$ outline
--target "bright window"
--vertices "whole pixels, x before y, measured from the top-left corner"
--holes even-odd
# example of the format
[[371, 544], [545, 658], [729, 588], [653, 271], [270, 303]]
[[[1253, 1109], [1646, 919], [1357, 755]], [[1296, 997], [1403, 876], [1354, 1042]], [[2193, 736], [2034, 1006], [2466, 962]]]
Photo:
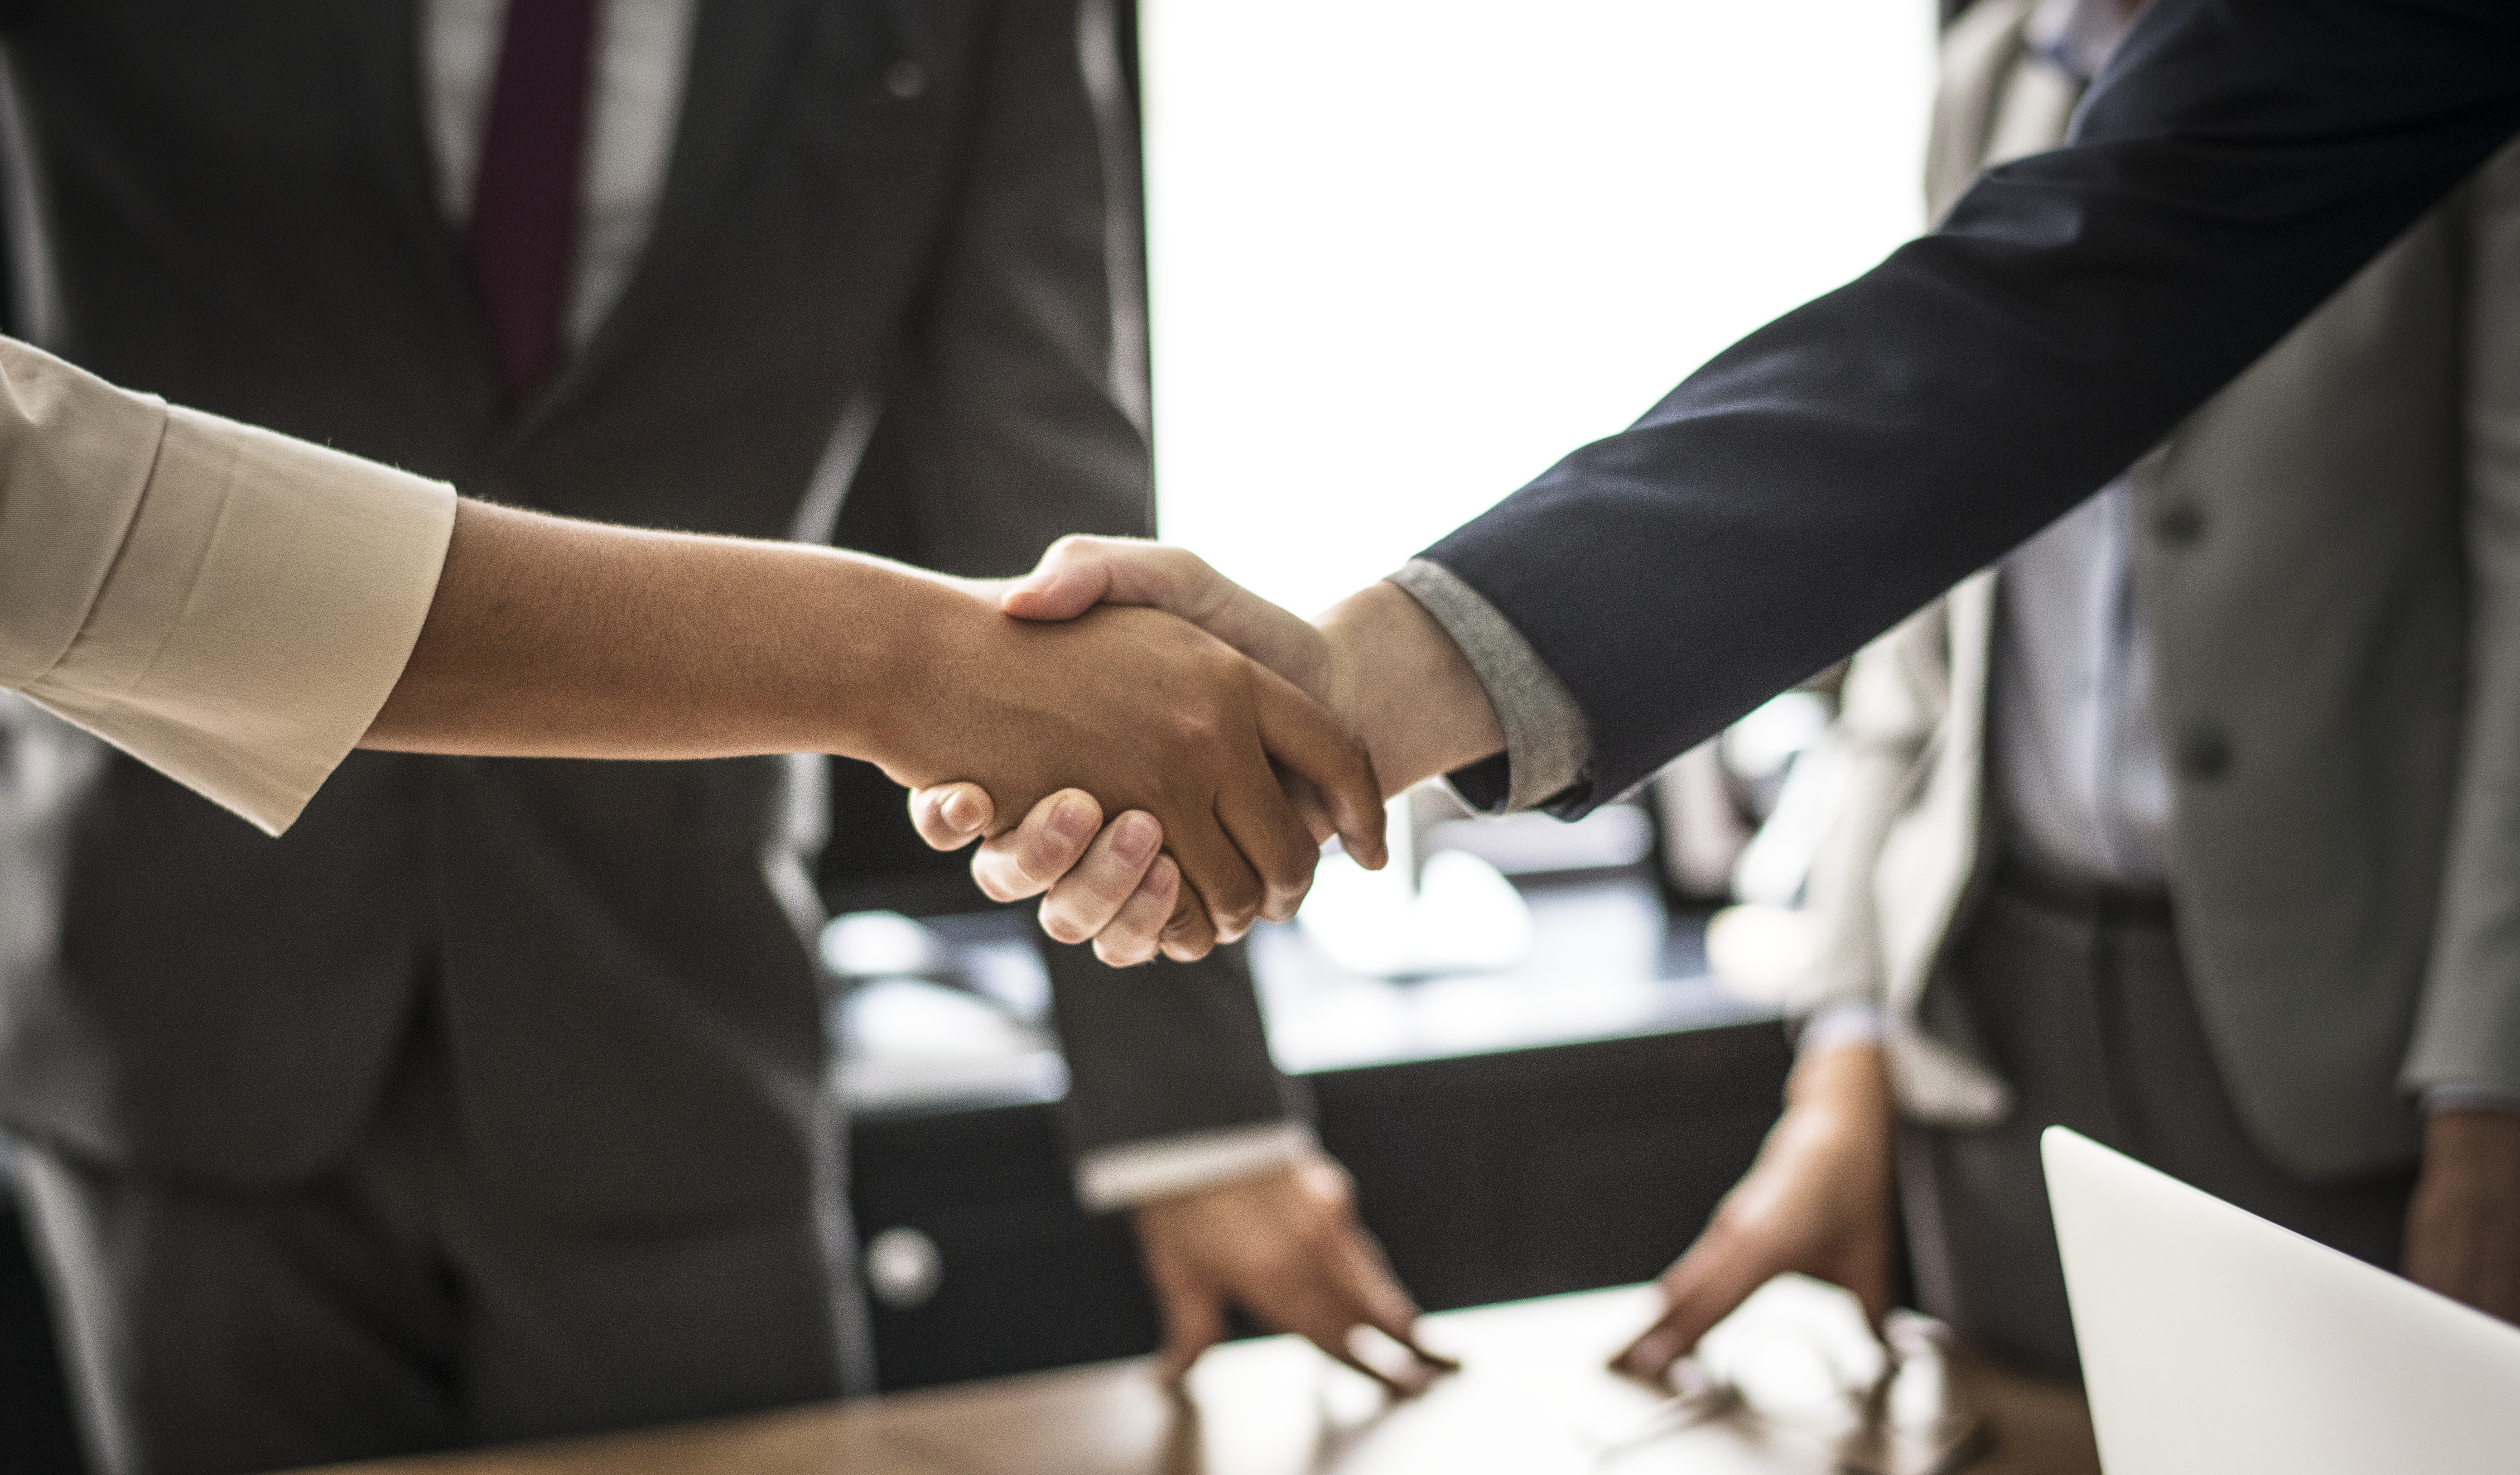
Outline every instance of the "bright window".
[[1934, 20], [1928, 0], [1141, 0], [1158, 467], [1163, 530], [1259, 591], [1306, 613], [1372, 579], [1585, 441], [1620, 428], [1698, 364], [1751, 328], [1857, 274], [1915, 231]]

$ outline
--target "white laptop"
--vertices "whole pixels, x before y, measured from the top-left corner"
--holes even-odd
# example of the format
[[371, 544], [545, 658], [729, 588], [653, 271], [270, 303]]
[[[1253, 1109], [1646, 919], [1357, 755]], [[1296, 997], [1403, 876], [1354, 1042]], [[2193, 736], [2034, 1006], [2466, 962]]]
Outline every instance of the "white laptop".
[[2058, 1126], [2043, 1134], [2045, 1165], [2102, 1463], [2108, 1475], [2509, 1475], [2520, 1470], [2520, 1330], [2227, 1204]]

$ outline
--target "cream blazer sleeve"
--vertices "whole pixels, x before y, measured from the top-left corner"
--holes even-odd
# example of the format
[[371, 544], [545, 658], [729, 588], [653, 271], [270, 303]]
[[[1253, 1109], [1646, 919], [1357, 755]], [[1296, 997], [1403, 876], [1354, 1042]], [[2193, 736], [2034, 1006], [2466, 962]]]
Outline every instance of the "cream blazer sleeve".
[[0, 682], [275, 834], [285, 828], [364, 733], [400, 676], [433, 597], [455, 515], [453, 488], [319, 447], [127, 392], [28, 346], [0, 338]]
[[2452, 832], [2432, 959], [2402, 1084], [2412, 1095], [2440, 1089], [2520, 1096], [2520, 145], [2496, 155], [2471, 182], [2471, 271], [2465, 411], [2469, 474], [2468, 537], [2471, 611], [2465, 748], [2453, 800]]

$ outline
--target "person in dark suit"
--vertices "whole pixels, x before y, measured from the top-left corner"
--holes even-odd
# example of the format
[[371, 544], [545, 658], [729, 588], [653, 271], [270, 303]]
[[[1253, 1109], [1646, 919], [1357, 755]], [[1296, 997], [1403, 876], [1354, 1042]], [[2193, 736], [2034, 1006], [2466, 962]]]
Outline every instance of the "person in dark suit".
[[[1150, 514], [1125, 116], [1108, 5], [1093, 0], [370, 0], [205, 8], [158, 0], [3, 3], [21, 198], [41, 202], [32, 271], [51, 348], [115, 381], [450, 481], [475, 497], [598, 519], [815, 543], [854, 525], [890, 552], [959, 574], [1012, 572], [1063, 531], [1146, 532]], [[9, 978], [0, 1019], [0, 1114], [18, 1137], [95, 1453], [108, 1472], [236, 1471], [652, 1422], [833, 1396], [870, 1386], [810, 936], [821, 919], [808, 867], [826, 827], [821, 759], [635, 765], [352, 753], [277, 842], [132, 761], [109, 762], [70, 817], [55, 956]], [[1083, 1184], [1103, 1207], [1137, 1206], [1181, 1353], [1226, 1299], [1302, 1313], [1325, 1341], [1367, 1319], [1406, 1336], [1410, 1315], [1272, 1067], [1238, 961], [1118, 974], [1073, 950], [1053, 960]]]
[[[1482, 808], [1543, 808], [1571, 819], [1637, 783], [1767, 695], [1838, 658], [2105, 485], [2333, 292], [2520, 129], [2520, 10], [2492, 0], [2153, 0], [2095, 83], [2066, 147], [1990, 169], [1931, 232], [1854, 283], [1777, 321], [1717, 357], [1626, 431], [1583, 448], [1381, 582], [1306, 624], [1229, 588], [1187, 554], [1085, 541], [1062, 546], [1007, 607], [1037, 618], [1063, 618], [1103, 600], [1203, 611], [1207, 627], [1332, 703], [1367, 741], [1387, 790], [1442, 773]], [[2499, 1310], [2520, 1305], [2520, 1121], [2456, 1142], [2444, 1195], [2417, 1218], [2434, 1284]], [[1077, 853], [1023, 826], [983, 848], [980, 873], [1058, 874]], [[2520, 1018], [2505, 1010], [2468, 1021], [2480, 1058], [2520, 1059]], [[915, 800], [931, 844], [968, 842], [970, 827], [944, 822], [945, 787]], [[2261, 757], [2226, 740], [2200, 768], [2242, 775]], [[2479, 927], [2520, 926], [2520, 898], [2505, 898]], [[2509, 1098], [2520, 1078], [2471, 1083]], [[983, 796], [966, 796], [966, 819], [988, 812]]]

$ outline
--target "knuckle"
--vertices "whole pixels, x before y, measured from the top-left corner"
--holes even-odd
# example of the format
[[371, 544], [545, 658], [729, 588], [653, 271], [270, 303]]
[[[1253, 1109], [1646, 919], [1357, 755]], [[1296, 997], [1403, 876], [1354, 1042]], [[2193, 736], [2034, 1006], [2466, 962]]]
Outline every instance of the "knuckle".
[[1175, 740], [1184, 747], [1202, 752], [1223, 745], [1228, 737], [1229, 727], [1222, 714], [1209, 706], [1202, 705], [1180, 708], [1175, 714], [1172, 724]]
[[1027, 836], [1010, 853], [1013, 866], [1027, 880], [1039, 885], [1056, 880], [1063, 873], [1065, 858], [1055, 841], [1035, 836]]
[[1237, 876], [1224, 888], [1230, 908], [1238, 915], [1246, 916], [1257, 910], [1263, 899], [1265, 889], [1257, 874]]
[[971, 872], [976, 884], [989, 899], [1003, 903], [1021, 899], [1021, 891], [1008, 880], [1004, 859], [993, 852], [984, 851], [973, 859]]
[[1097, 931], [1126, 923], [1127, 877], [1071, 877], [1066, 889], [1068, 903], [1082, 915], [1094, 918], [1090, 926]]
[[1354, 1184], [1352, 1177], [1339, 1165], [1326, 1160], [1310, 1165], [1318, 1170], [1308, 1174], [1308, 1185], [1326, 1216], [1342, 1223], [1354, 1204]]
[[1105, 937], [1098, 937], [1094, 943], [1097, 958], [1106, 965], [1114, 967], [1130, 967], [1142, 964], [1150, 960], [1151, 949], [1141, 945], [1136, 940], [1115, 940]]

